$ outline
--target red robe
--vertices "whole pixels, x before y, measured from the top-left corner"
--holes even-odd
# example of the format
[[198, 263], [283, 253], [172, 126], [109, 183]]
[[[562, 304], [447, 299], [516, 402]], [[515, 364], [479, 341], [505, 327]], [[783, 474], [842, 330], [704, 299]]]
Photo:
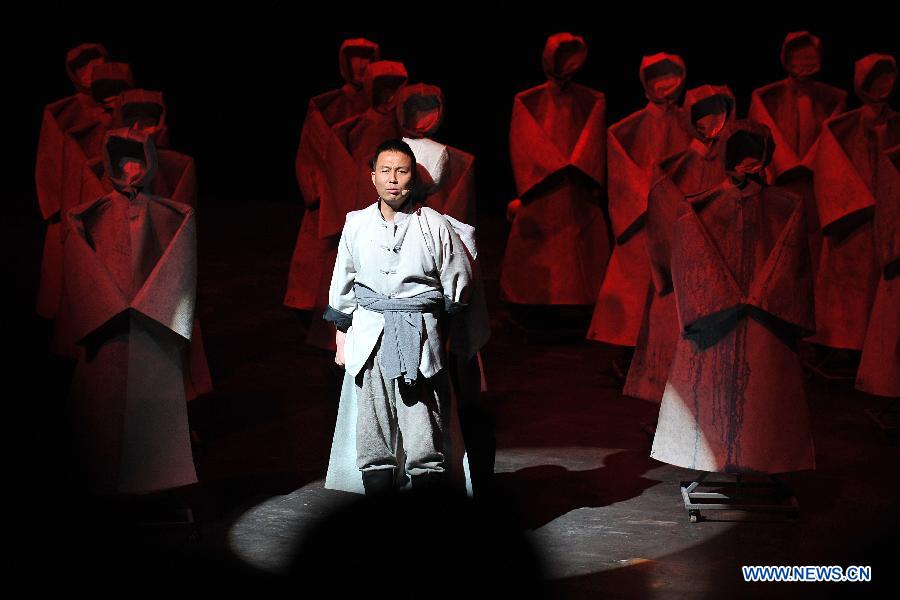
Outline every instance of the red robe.
[[49, 104], [44, 108], [37, 150], [35, 174], [36, 189], [40, 211], [47, 224], [42, 260], [40, 281], [36, 309], [37, 314], [48, 319], [54, 319], [58, 311], [62, 280], [61, 272], [62, 254], [61, 227], [61, 212], [63, 192], [70, 184], [67, 179], [73, 173], [65, 167], [71, 160], [72, 155], [81, 152], [67, 135], [69, 130], [82, 128], [96, 120], [99, 109], [90, 94], [90, 78], [94, 65], [107, 61], [108, 55], [104, 47], [98, 44], [83, 44], [69, 51], [66, 57], [66, 71], [76, 90], [75, 94]]
[[[646, 224], [646, 244], [652, 283], [647, 292], [645, 308], [634, 355], [623, 391], [627, 395], [655, 402], [660, 402], [674, 353], [677, 336], [675, 305], [671, 280], [668, 275], [672, 227], [676, 219], [677, 207], [686, 197], [703, 193], [718, 185], [724, 177], [724, 171], [720, 158], [719, 138], [733, 115], [734, 99], [728, 87], [706, 85], [688, 91], [682, 112], [688, 130], [694, 138], [687, 149], [664, 159], [656, 166], [656, 174], [648, 196]], [[710, 137], [698, 130], [696, 124], [703, 118], [724, 111], [724, 122], [721, 129], [709, 131]]]
[[[671, 273], [681, 335], [663, 396], [651, 457], [670, 464], [704, 471], [738, 473], [775, 473], [811, 469], [815, 466], [802, 366], [796, 351], [796, 339], [813, 331], [813, 280], [807, 245], [804, 207], [800, 197], [749, 179], [740, 187], [730, 183], [682, 204], [681, 213], [675, 224], [671, 250]], [[769, 135], [747, 120], [738, 126], [738, 132], [760, 137]]]
[[[161, 92], [138, 89], [134, 89], [121, 93], [117, 101], [112, 120], [113, 127], [139, 128], [150, 136], [156, 149], [157, 161], [157, 170], [143, 192], [149, 195], [159, 196], [197, 209], [197, 184], [195, 164], [192, 157], [168, 148], [169, 135], [166, 121], [167, 109]], [[188, 359], [184, 369], [185, 381], [185, 393], [188, 401], [214, 390], [204, 346], [199, 320], [195, 320], [188, 348]], [[105, 160], [94, 159], [83, 173], [82, 195], [83, 201], [90, 201], [113, 192], [115, 188], [105, 170]]]
[[[468, 153], [450, 146], [442, 145], [447, 153], [447, 161], [443, 165], [442, 177], [435, 191], [428, 193], [427, 205], [444, 214], [449, 215], [466, 224], [474, 225], [476, 216], [474, 169], [474, 156]], [[413, 139], [430, 138], [436, 133], [443, 119], [443, 95], [439, 87], [423, 84], [406, 85], [399, 92], [397, 104], [397, 117], [399, 126], [404, 137]]]
[[826, 121], [818, 145], [816, 160], [815, 195], [824, 238], [816, 282], [816, 319], [818, 329], [813, 341], [829, 347], [860, 350], [864, 344], [869, 316], [880, 277], [880, 270], [875, 250], [873, 214], [876, 202], [874, 188], [878, 156], [883, 150], [900, 142], [900, 116], [886, 104], [890, 88], [873, 95], [881, 76], [896, 78], [896, 65], [892, 58], [884, 55], [870, 55], [856, 63], [856, 90], [865, 105]]
[[821, 55], [819, 39], [807, 32], [789, 33], [782, 47], [782, 63], [789, 75], [786, 79], [753, 90], [748, 117], [769, 127], [775, 142], [775, 153], [767, 171], [769, 181], [777, 184], [801, 196], [806, 207], [809, 244], [814, 267], [817, 268], [822, 239], [813, 190], [813, 166], [818, 138], [824, 121], [844, 111], [847, 92], [809, 78], [819, 70]]
[[[112, 123], [112, 116], [118, 94], [134, 86], [130, 67], [125, 63], [104, 62], [91, 68], [91, 95], [97, 108], [92, 114], [93, 120], [87, 120], [65, 131], [64, 161], [62, 165], [62, 179], [59, 191], [59, 214], [64, 215], [72, 208], [97, 197], [94, 193], [96, 189], [85, 181], [84, 173], [94, 159], [102, 156], [104, 135]], [[61, 261], [61, 244], [65, 234], [65, 219], [60, 219], [59, 244], [44, 255], [42, 262], [42, 279], [49, 283], [48, 289], [54, 293], [52, 304], [56, 309], [51, 347], [51, 352], [74, 359], [78, 351], [73, 342], [69, 328], [69, 316], [65, 305], [66, 297]]]
[[[594, 340], [631, 347], [636, 344], [644, 312], [650, 279], [645, 243], [645, 222], [647, 202], [655, 165], [662, 159], [686, 148], [691, 138], [684, 125], [677, 102], [683, 88], [685, 69], [681, 57], [661, 53], [643, 58], [639, 74], [650, 102], [644, 108], [609, 127], [607, 152], [608, 168], [609, 212], [616, 241], [599, 293], [587, 337]], [[665, 86], [666, 95], [660, 96], [655, 90], [660, 79]]]
[[874, 303], [870, 315], [859, 368], [856, 379], [856, 388], [868, 393], [890, 397], [900, 397], [900, 146], [896, 145], [884, 152], [878, 167], [874, 223], [876, 250], [881, 271]]
[[501, 269], [500, 285], [504, 298], [511, 303], [532, 304], [588, 305], [594, 303], [608, 262], [610, 246], [603, 207], [606, 181], [606, 106], [604, 93], [569, 81], [583, 63], [588, 49], [581, 38], [564, 33], [550, 36], [544, 49], [543, 64], [548, 82], [515, 95], [510, 130], [510, 156], [521, 207], [513, 221]]
[[331, 237], [319, 237], [319, 210], [324, 182], [325, 154], [332, 127], [342, 121], [360, 114], [368, 108], [368, 100], [362, 89], [365, 66], [380, 57], [379, 45], [363, 39], [344, 40], [339, 52], [339, 68], [345, 83], [341, 88], [318, 95], [310, 100], [302, 129], [295, 164], [295, 172], [305, 209], [291, 261], [286, 292], [283, 302], [285, 306], [307, 311], [318, 306], [317, 297], [323, 278], [330, 277], [335, 254], [334, 243]]
[[[191, 335], [196, 281], [196, 239], [192, 207], [138, 191], [138, 187], [151, 179], [155, 168], [155, 152], [149, 136], [139, 131], [115, 130], [108, 136], [108, 157], [117, 191], [68, 211], [65, 247], [65, 275], [75, 340], [85, 349], [79, 355], [72, 391], [72, 420], [77, 456], [84, 469], [85, 480], [93, 491], [105, 494], [145, 493], [187, 485], [197, 481], [191, 451], [183, 381], [184, 346]], [[144, 162], [138, 181], [128, 184], [118, 169], [119, 159], [128, 156]]]

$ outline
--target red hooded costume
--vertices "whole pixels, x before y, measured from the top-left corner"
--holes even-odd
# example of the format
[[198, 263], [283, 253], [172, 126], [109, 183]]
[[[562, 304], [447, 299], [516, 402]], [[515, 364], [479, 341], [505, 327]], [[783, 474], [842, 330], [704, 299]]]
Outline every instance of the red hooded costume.
[[672, 228], [675, 221], [677, 207], [686, 197], [703, 193], [720, 184], [724, 177], [724, 168], [719, 157], [720, 139], [734, 113], [734, 98], [727, 86], [705, 85], [689, 90], [686, 94], [682, 115], [693, 139], [687, 149], [664, 159], [658, 164], [649, 194], [645, 229], [652, 283], [647, 295], [645, 309], [635, 351], [623, 392], [627, 395], [657, 402], [661, 399], [675, 349], [677, 337], [675, 302], [668, 270]]
[[[157, 167], [154, 177], [148, 181], [145, 193], [165, 198], [197, 208], [197, 184], [195, 164], [193, 158], [169, 148], [169, 131], [166, 121], [167, 109], [161, 92], [133, 88], [122, 93], [116, 102], [112, 120], [113, 127], [139, 130], [149, 135], [156, 149]], [[189, 345], [188, 361], [185, 367], [185, 391], [188, 401], [214, 390], [204, 347], [199, 321], [195, 320]], [[82, 184], [83, 201], [91, 201], [114, 191], [114, 183], [106, 174], [106, 159], [89, 161]]]
[[543, 52], [543, 66], [548, 82], [515, 95], [510, 130], [510, 153], [512, 168], [521, 205], [513, 221], [502, 265], [500, 284], [503, 295], [509, 302], [527, 304], [589, 305], [594, 303], [609, 258], [610, 244], [603, 207], [606, 181], [606, 107], [604, 94], [570, 80], [584, 63], [588, 50], [581, 37], [560, 33], [549, 37]]
[[808, 234], [813, 265], [817, 267], [822, 239], [814, 196], [812, 171], [817, 143], [824, 120], [845, 111], [846, 91], [810, 79], [821, 69], [821, 46], [819, 38], [804, 31], [788, 33], [782, 48], [781, 61], [788, 75], [785, 79], [753, 90], [748, 117], [769, 127], [776, 144], [775, 153], [767, 170], [769, 180], [803, 197], [807, 212]]
[[897, 72], [895, 59], [891, 56], [874, 54], [857, 61], [855, 68], [855, 89], [864, 106], [828, 120], [824, 125], [817, 149], [814, 187], [820, 222], [824, 236], [816, 282], [816, 320], [818, 329], [813, 341], [829, 347], [859, 350], [863, 348], [869, 315], [874, 299], [881, 272], [876, 256], [873, 218], [875, 203], [875, 180], [880, 152], [900, 142], [900, 116], [888, 106], [887, 101], [895, 85]]
[[[474, 225], [476, 215], [474, 169], [474, 156], [450, 146], [433, 144], [445, 153], [445, 160], [441, 161], [440, 181], [433, 192], [428, 195], [427, 205], [444, 214], [449, 215], [469, 225]], [[405, 85], [400, 91], [397, 106], [397, 118], [403, 136], [415, 147], [417, 140], [429, 140], [437, 131], [443, 118], [444, 99], [440, 87], [424, 84]], [[421, 166], [422, 161], [417, 159]]]
[[644, 312], [650, 279], [645, 242], [645, 224], [647, 200], [656, 164], [662, 159], [686, 148], [691, 138], [684, 125], [677, 102], [682, 92], [686, 74], [684, 63], [679, 56], [661, 53], [643, 58], [640, 68], [640, 78], [649, 101], [646, 107], [609, 127], [607, 155], [608, 161], [609, 212], [616, 241], [599, 293], [587, 337], [594, 340], [625, 346], [635, 346]]
[[900, 145], [896, 145], [884, 151], [877, 169], [876, 202], [874, 221], [876, 251], [881, 271], [874, 303], [870, 315], [855, 387], [871, 394], [890, 397], [900, 397]]
[[106, 137], [107, 168], [116, 190], [108, 195], [77, 207], [66, 214], [68, 226], [64, 246], [66, 287], [75, 341], [82, 346], [73, 384], [72, 420], [79, 458], [85, 470], [85, 479], [95, 492], [107, 494], [144, 493], [187, 485], [197, 481], [191, 452], [183, 378], [185, 345], [191, 336], [196, 282], [196, 241], [193, 209], [184, 204], [144, 193], [156, 169], [155, 149], [149, 135], [135, 130], [112, 130]]
[[334, 259], [334, 239], [319, 236], [319, 212], [322, 188], [325, 184], [325, 155], [334, 125], [364, 112], [368, 107], [368, 99], [363, 90], [363, 77], [368, 64], [381, 58], [378, 44], [360, 38], [344, 40], [339, 52], [339, 69], [345, 83], [342, 87], [316, 96], [310, 100], [302, 130], [295, 165], [296, 176], [306, 209], [304, 213], [291, 262], [284, 306], [309, 311], [317, 306], [317, 296], [322, 279], [330, 276]]
[[61, 238], [61, 211], [63, 191], [68, 187], [67, 176], [73, 173], [65, 167], [73, 155], [80, 155], [81, 151], [73, 140], [65, 134], [71, 129], [80, 130], [96, 120], [100, 110], [90, 93], [90, 85], [93, 68], [109, 59], [107, 52], [100, 44], [83, 44], [69, 51], [66, 57], [66, 71], [76, 90], [75, 94], [49, 104], [44, 108], [36, 156], [35, 180], [38, 203], [42, 216], [47, 222], [36, 311], [42, 318], [55, 319], [60, 299], [62, 249]]
[[814, 468], [814, 454], [804, 386], [804, 374], [796, 348], [797, 338], [813, 332], [813, 280], [807, 245], [804, 206], [799, 196], [765, 185], [761, 172], [770, 158], [773, 142], [767, 127], [748, 120], [736, 123], [721, 152], [729, 178], [715, 189], [681, 203], [671, 242], [671, 278], [677, 303], [678, 326], [681, 333], [663, 397], [651, 457], [681, 467], [713, 472], [745, 473], [780, 473]]

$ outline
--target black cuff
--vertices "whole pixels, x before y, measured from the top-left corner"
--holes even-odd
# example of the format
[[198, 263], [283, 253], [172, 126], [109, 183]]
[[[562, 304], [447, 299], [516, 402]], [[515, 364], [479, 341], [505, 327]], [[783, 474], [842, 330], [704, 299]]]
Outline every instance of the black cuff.
[[323, 319], [327, 321], [332, 322], [339, 331], [346, 332], [352, 324], [352, 315], [348, 315], [328, 306], [327, 309], [323, 315]]
[[467, 308], [469, 304], [458, 303], [460, 302], [455, 302], [450, 298], [444, 295], [445, 311], [449, 314], [456, 314], [461, 312]]

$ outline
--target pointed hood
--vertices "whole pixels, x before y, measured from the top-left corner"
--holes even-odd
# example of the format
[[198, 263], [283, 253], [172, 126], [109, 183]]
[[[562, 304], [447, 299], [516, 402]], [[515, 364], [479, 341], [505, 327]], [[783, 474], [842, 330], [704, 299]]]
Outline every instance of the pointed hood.
[[894, 56], [874, 53], [859, 60], [855, 63], [854, 85], [857, 96], [865, 104], [881, 104], [886, 103], [895, 88], [897, 76], [897, 66]]
[[108, 52], [101, 44], [87, 43], [78, 46], [68, 51], [66, 57], [66, 72], [78, 92], [86, 93], [90, 91], [92, 78], [92, 71], [95, 66], [107, 62], [109, 58]]
[[399, 91], [408, 81], [407, 71], [402, 63], [393, 61], [376, 61], [369, 64], [366, 69], [363, 81], [364, 92], [374, 110], [385, 115], [395, 109]]
[[645, 94], [649, 101], [655, 104], [669, 104], [677, 101], [684, 88], [686, 77], [686, 68], [683, 59], [678, 55], [663, 53], [658, 53], [653, 55], [646, 56], [642, 59], [639, 72], [641, 82], [645, 90]]
[[733, 122], [724, 141], [724, 151], [722, 155], [724, 169], [731, 182], [741, 187], [749, 181], [763, 182], [762, 176], [774, 153], [775, 145], [771, 131], [767, 126], [748, 119], [744, 119]]
[[420, 83], [403, 87], [398, 94], [397, 105], [397, 119], [402, 132], [405, 137], [414, 138], [432, 137], [438, 130], [443, 119], [444, 105], [444, 99], [441, 89], [436, 86]]
[[735, 101], [731, 90], [726, 86], [703, 85], [689, 90], [686, 94], [683, 113], [686, 120], [685, 126], [694, 138], [702, 142], [707, 143], [719, 137], [723, 132], [726, 126], [734, 117]]
[[107, 132], [104, 141], [104, 155], [106, 172], [115, 189], [127, 195], [132, 196], [150, 183], [155, 175], [157, 168], [157, 155], [155, 146], [150, 135], [144, 131], [120, 128]]
[[162, 92], [139, 89], [131, 89], [120, 94], [114, 113], [114, 128], [137, 129], [149, 133], [156, 147], [166, 147], [168, 143], [168, 130], [166, 122], [167, 112]]
[[341, 75], [345, 82], [357, 88], [362, 88], [366, 67], [372, 62], [380, 60], [380, 49], [379, 45], [363, 38], [346, 39], [342, 44], [339, 51], [339, 67]]
[[822, 55], [821, 43], [818, 37], [806, 31], [788, 33], [784, 41], [781, 52], [781, 62], [786, 72], [792, 77], [799, 79], [804, 79], [812, 76], [820, 71]]
[[573, 35], [569, 33], [557, 33], [548, 38], [543, 51], [542, 60], [543, 69], [547, 78], [561, 86], [565, 85], [583, 65], [587, 56], [587, 47], [582, 37]]

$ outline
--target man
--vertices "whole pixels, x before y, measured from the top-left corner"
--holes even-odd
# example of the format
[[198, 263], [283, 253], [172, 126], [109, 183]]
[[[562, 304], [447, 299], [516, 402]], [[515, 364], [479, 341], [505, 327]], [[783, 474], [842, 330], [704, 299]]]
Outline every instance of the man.
[[389, 140], [381, 144], [374, 154], [371, 177], [379, 199], [365, 209], [348, 213], [342, 232], [329, 293], [329, 306], [324, 318], [337, 326], [335, 360], [354, 380], [358, 409], [356, 424], [356, 460], [366, 495], [390, 491], [409, 475], [413, 487], [438, 480], [446, 469], [445, 426], [449, 417], [449, 388], [438, 318], [442, 308], [451, 314], [463, 310], [468, 303], [473, 269], [462, 242], [446, 218], [430, 208], [417, 206], [418, 198], [412, 193], [416, 180], [416, 160], [413, 152], [403, 140]]

